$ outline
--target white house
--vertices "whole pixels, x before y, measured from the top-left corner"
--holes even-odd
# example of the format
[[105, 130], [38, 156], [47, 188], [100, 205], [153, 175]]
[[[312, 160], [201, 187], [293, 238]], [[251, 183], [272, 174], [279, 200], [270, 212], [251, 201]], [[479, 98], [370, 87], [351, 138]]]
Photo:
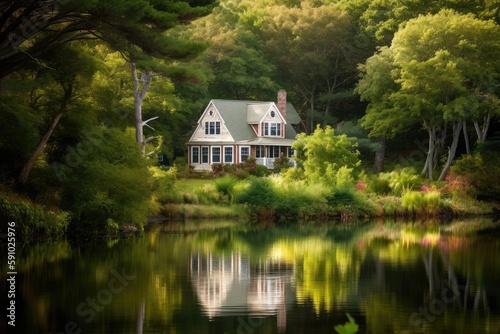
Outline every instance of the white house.
[[277, 103], [273, 102], [228, 100], [221, 100], [217, 99], [211, 100], [198, 121], [197, 127], [187, 144], [189, 164], [194, 167], [195, 171], [209, 171], [213, 163], [222, 163], [237, 164], [244, 161], [249, 157], [255, 157], [258, 164], [273, 168], [275, 159], [283, 155], [289, 157], [293, 155], [291, 147], [295, 139], [296, 133], [294, 126], [301, 122], [299, 115], [291, 103], [286, 103], [286, 90], [279, 90]]

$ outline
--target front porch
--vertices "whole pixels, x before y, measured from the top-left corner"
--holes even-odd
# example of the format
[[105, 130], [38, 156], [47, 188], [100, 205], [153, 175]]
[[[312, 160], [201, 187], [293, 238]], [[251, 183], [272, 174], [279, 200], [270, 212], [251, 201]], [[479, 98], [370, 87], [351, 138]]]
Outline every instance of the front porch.
[[[267, 167], [269, 169], [274, 169], [275, 160], [279, 158], [256, 158], [256, 162], [258, 165], [262, 165]], [[296, 163], [293, 159], [289, 158], [289, 166], [292, 167], [296, 167]]]

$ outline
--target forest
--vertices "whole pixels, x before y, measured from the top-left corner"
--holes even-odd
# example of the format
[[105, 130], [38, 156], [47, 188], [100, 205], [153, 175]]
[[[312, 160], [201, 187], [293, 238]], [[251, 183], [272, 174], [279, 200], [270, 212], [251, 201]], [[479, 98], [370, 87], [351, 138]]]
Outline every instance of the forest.
[[[278, 219], [375, 216], [393, 215], [406, 217], [467, 215], [497, 213], [500, 194], [500, 98], [500, 0], [219, 0], [178, 1], [174, 0], [25, 0], [0, 2], [0, 206], [1, 221], [17, 221], [20, 235], [54, 237], [69, 234], [115, 232], [126, 226], [144, 226], [148, 216], [180, 217], [188, 207], [203, 211], [208, 206], [227, 207], [242, 206], [260, 218]], [[303, 121], [295, 145], [299, 168], [287, 168], [285, 163], [270, 171], [258, 169], [250, 162], [243, 166], [223, 166], [211, 175], [193, 175], [188, 166], [186, 144], [203, 109], [212, 98], [275, 101], [278, 89], [284, 88]], [[201, 178], [212, 181], [191, 192], [182, 189], [186, 178]]]

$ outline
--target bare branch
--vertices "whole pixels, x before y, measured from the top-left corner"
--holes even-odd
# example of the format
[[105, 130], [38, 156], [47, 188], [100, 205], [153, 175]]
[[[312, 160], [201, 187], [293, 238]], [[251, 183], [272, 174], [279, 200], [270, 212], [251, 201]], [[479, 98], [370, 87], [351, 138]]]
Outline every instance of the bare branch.
[[155, 116], [157, 117], [153, 117], [147, 120], [142, 122], [142, 125], [145, 125], [150, 126], [146, 124], [151, 121], [159, 118], [159, 116]]
[[160, 138], [162, 136], [151, 136], [149, 137], [145, 140], [144, 140], [143, 144], [146, 144], [152, 141], [152, 140]]

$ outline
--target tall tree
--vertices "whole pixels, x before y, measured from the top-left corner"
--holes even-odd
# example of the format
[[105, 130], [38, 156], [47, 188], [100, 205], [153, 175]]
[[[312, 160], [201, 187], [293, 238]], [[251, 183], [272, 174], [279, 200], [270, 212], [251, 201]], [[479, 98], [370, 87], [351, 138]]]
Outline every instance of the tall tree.
[[[57, 51], [52, 53], [48, 58], [44, 60], [49, 69], [43, 68], [33, 74], [35, 83], [30, 93], [30, 99], [29, 103], [31, 107], [44, 113], [48, 120], [49, 124], [37, 146], [19, 174], [18, 180], [20, 184], [25, 184], [33, 166], [42, 153], [57, 125], [61, 119], [71, 108], [71, 104], [75, 97], [74, 91], [87, 84], [96, 69], [97, 64], [83, 45], [75, 46], [66, 46]], [[72, 59], [72, 63], [68, 63], [67, 59]], [[57, 68], [57, 71], [51, 68]]]
[[[422, 16], [409, 22], [394, 37], [391, 48], [387, 48], [367, 61], [366, 72], [359, 85], [358, 92], [371, 103], [364, 122], [374, 132], [389, 133], [385, 125], [407, 119], [421, 122], [429, 136], [429, 144], [426, 161], [423, 172], [427, 173], [429, 178], [433, 180], [433, 170], [435, 166], [437, 147], [443, 144], [450, 123], [453, 131], [452, 143], [448, 153], [448, 160], [440, 176], [442, 180], [453, 159], [464, 120], [472, 119], [487, 106], [494, 107], [489, 101], [496, 101], [500, 78], [498, 69], [500, 65], [500, 28], [492, 21], [479, 20], [472, 15], [462, 15], [450, 10], [444, 10], [435, 15]], [[389, 92], [374, 86], [381, 78], [385, 78], [386, 86], [393, 87]], [[388, 116], [386, 120], [375, 113], [381, 110]], [[389, 68], [389, 74], [380, 72]], [[371, 66], [377, 63], [381, 66]]]
[[393, 37], [400, 27], [405, 24], [408, 20], [416, 18], [420, 15], [431, 14], [436, 14], [443, 9], [452, 9], [462, 14], [467, 14], [472, 13], [484, 20], [493, 19], [499, 24], [500, 14], [500, 3], [495, 0], [386, 0], [339, 0], [340, 6], [352, 14], [358, 23], [361, 29], [377, 40], [378, 45], [382, 45], [386, 46], [390, 45]]
[[182, 57], [186, 52], [161, 33], [180, 23], [187, 22], [207, 13], [209, 2], [201, 0], [197, 2], [166, 0], [105, 0], [91, 1], [67, 0], [63, 1], [55, 0], [1, 1], [0, 7], [0, 78], [30, 64], [43, 65], [42, 56], [46, 53], [72, 41], [94, 39], [102, 40], [119, 50], [139, 50], [148, 54], [167, 57]]
[[339, 10], [333, 6], [325, 6], [314, 7], [304, 1], [299, 7], [288, 8], [284, 6], [277, 6], [268, 8], [269, 21], [263, 23], [260, 33], [268, 55], [278, 69], [280, 75], [308, 105], [306, 119], [308, 131], [312, 132], [314, 128], [314, 113], [321, 110], [319, 118], [325, 126], [334, 112], [334, 106], [340, 101], [353, 94], [348, 93], [356, 80], [357, 74], [357, 64], [362, 58], [363, 51], [358, 43], [359, 32], [356, 26], [347, 13]]

